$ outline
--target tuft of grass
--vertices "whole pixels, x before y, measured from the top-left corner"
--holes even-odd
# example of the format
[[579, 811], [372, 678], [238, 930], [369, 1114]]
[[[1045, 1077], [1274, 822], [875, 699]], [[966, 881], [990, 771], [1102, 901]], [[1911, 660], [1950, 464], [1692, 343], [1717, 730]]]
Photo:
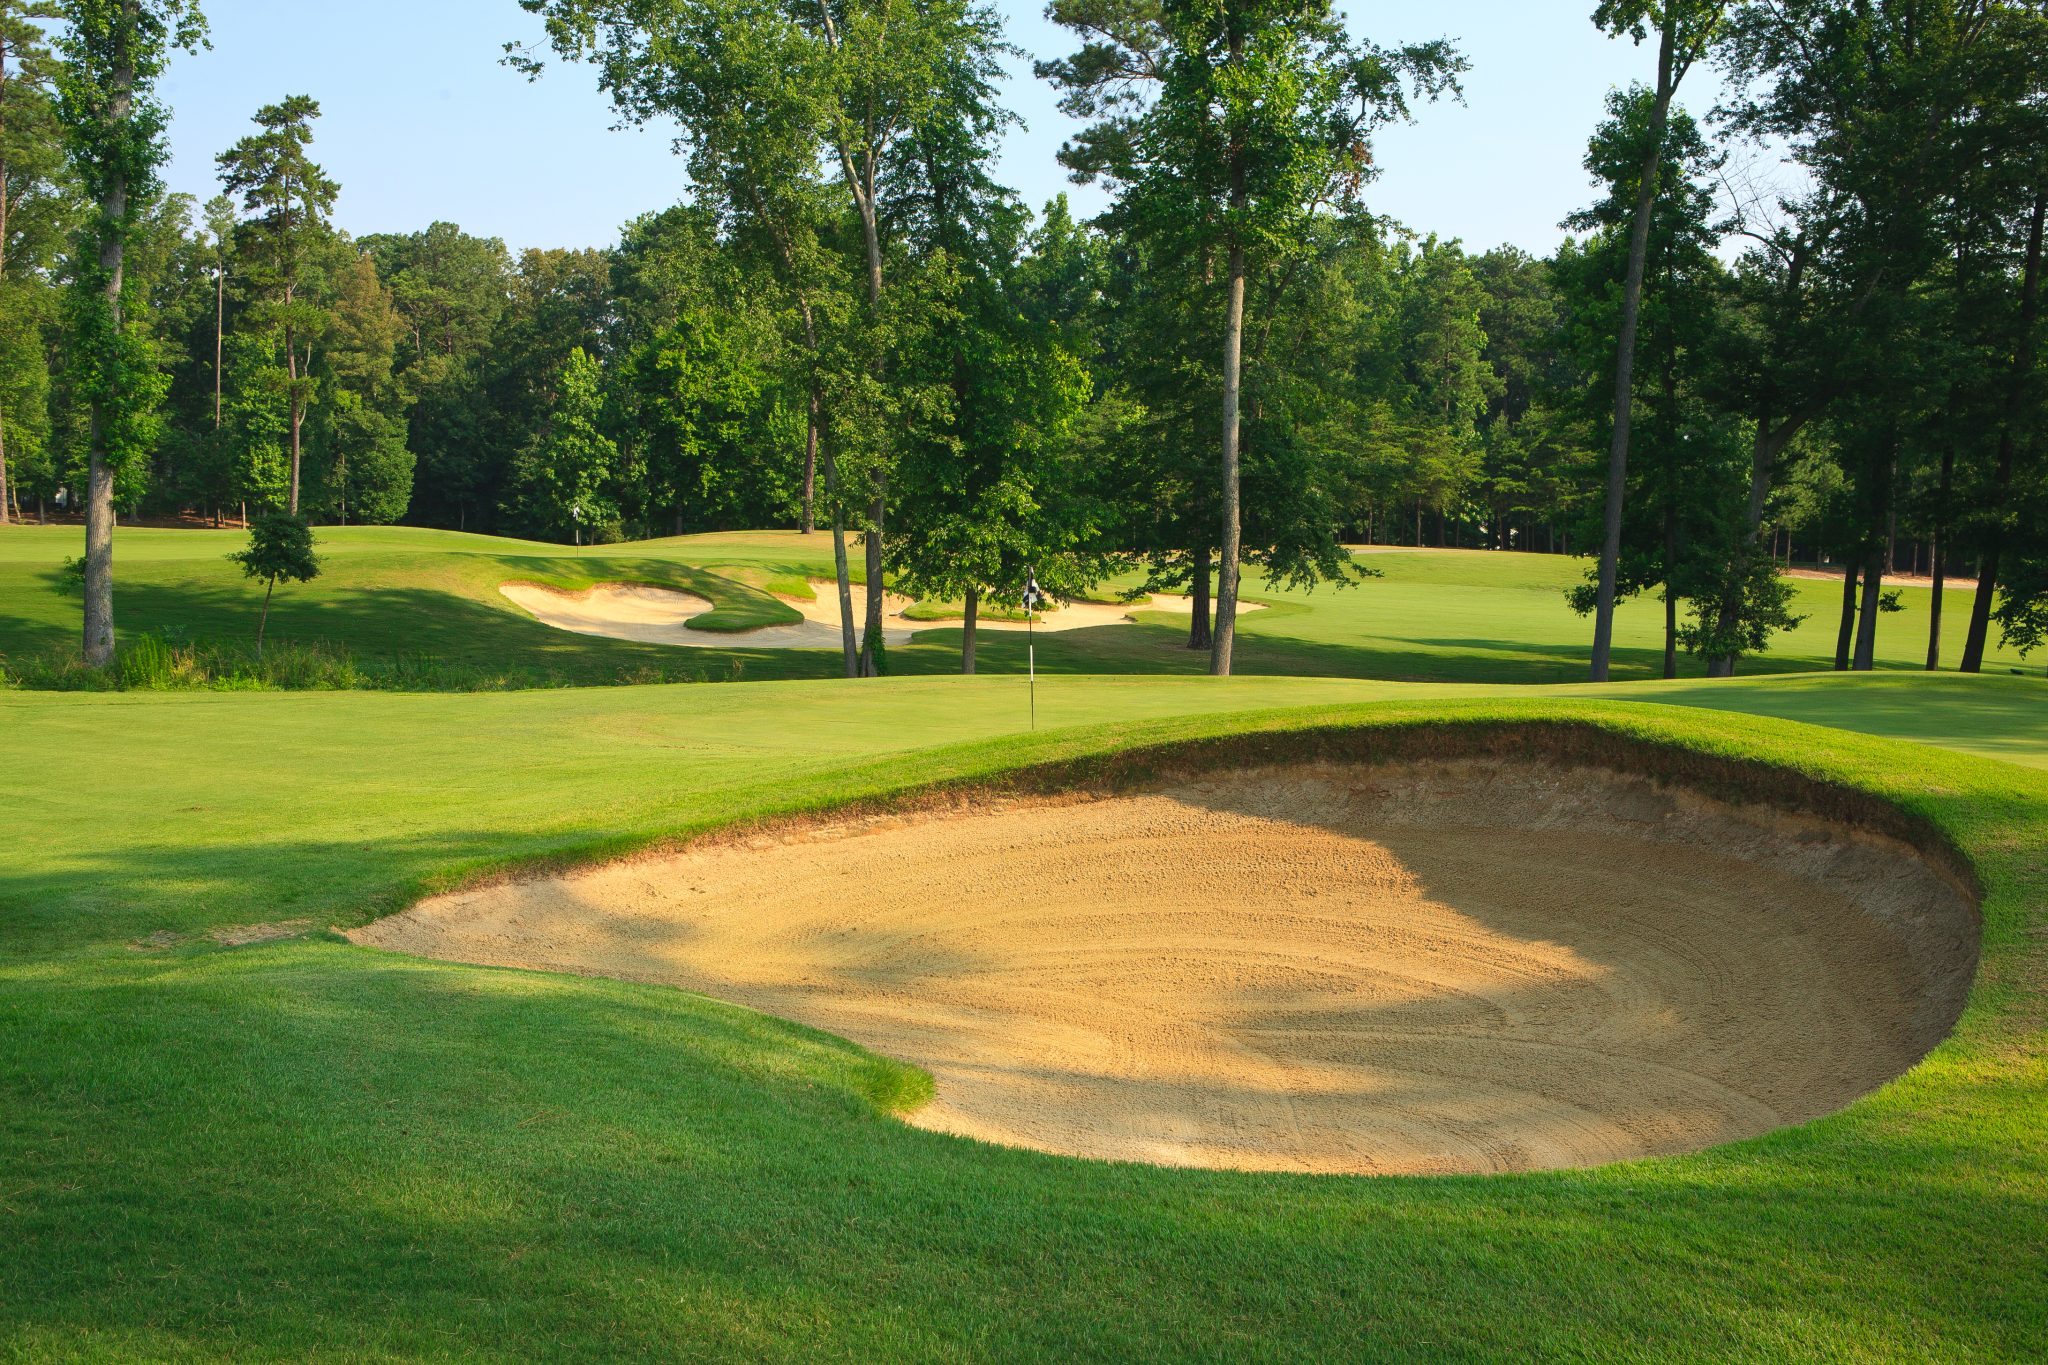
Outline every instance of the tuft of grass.
[[[575, 675], [552, 669], [515, 666], [492, 668], [412, 652], [381, 659], [361, 659], [345, 647], [325, 642], [274, 641], [260, 655], [241, 643], [199, 642], [177, 644], [146, 633], [122, 644], [111, 667], [95, 669], [71, 651], [0, 660], [0, 689], [60, 692], [161, 691], [359, 691], [472, 693], [560, 688], [583, 681]], [[622, 671], [614, 681], [624, 685], [654, 685], [737, 680], [744, 675], [745, 659], [736, 657], [695, 660], [671, 655], [668, 660], [641, 662]]]

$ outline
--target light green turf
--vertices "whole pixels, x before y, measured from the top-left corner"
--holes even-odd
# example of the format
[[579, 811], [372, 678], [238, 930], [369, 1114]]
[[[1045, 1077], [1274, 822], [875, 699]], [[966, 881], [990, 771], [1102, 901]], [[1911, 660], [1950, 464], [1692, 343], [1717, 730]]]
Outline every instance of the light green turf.
[[[368, 661], [418, 655], [470, 669], [505, 671], [508, 681], [600, 682], [830, 677], [840, 668], [837, 652], [749, 649], [742, 634], [728, 648], [688, 651], [571, 635], [542, 626], [503, 598], [498, 586], [513, 578], [573, 589], [608, 580], [640, 581], [700, 592], [720, 608], [703, 626], [732, 630], [798, 618], [770, 593], [801, 595], [807, 578], [831, 574], [829, 539], [772, 532], [720, 534], [580, 549], [405, 528], [336, 528], [319, 532], [328, 573], [312, 586], [280, 590], [270, 626], [273, 640], [340, 643]], [[1585, 676], [1591, 629], [1565, 605], [1564, 590], [1584, 574], [1585, 561], [1546, 556], [1458, 551], [1387, 551], [1360, 557], [1385, 576], [1352, 588], [1280, 592], [1249, 579], [1247, 594], [1271, 606], [1243, 617], [1237, 667], [1240, 673], [1456, 682], [1569, 683]], [[257, 594], [224, 559], [240, 533], [126, 529], [117, 538], [117, 619], [124, 630], [169, 632], [178, 639], [240, 639], [252, 634]], [[77, 529], [27, 527], [0, 531], [0, 656], [69, 651], [76, 635], [78, 601], [57, 591], [61, 562], [82, 549]], [[1183, 648], [1186, 619], [1138, 610], [1139, 626], [1108, 626], [1039, 637], [1039, 667], [1046, 672], [1199, 674], [1207, 661]], [[1795, 590], [1808, 623], [1744, 667], [1753, 673], [1807, 670], [1832, 664], [1839, 587], [1802, 579]], [[1615, 678], [1655, 678], [1661, 671], [1661, 606], [1640, 600], [1624, 605], [1617, 620]], [[1929, 592], [1911, 587], [1900, 592], [1906, 610], [1882, 618], [1878, 659], [1888, 669], [1923, 665]], [[960, 631], [946, 624], [891, 652], [894, 672], [931, 675], [956, 669]], [[990, 632], [979, 644], [979, 667], [993, 673], [1024, 671], [1026, 643], [1013, 634]], [[1960, 584], [1946, 616], [1946, 659], [1959, 656], [1969, 598]], [[1999, 673], [2025, 666], [2017, 656], [1995, 648], [1986, 666]]]
[[[580, 690], [469, 697], [359, 694], [0, 695], [0, 1358], [36, 1359], [1479, 1360], [2028, 1361], [2048, 1334], [2048, 827], [2048, 774], [1931, 747], [1701, 709], [1558, 698], [1418, 701], [1453, 689], [1333, 681], [1060, 679], [1043, 689], [1048, 731], [1024, 736], [1014, 680]], [[316, 937], [245, 949], [216, 947], [202, 929], [293, 917], [352, 924], [454, 875], [566, 854], [592, 857], [721, 820], [1135, 744], [1290, 725], [1450, 723], [1563, 717], [1681, 746], [1772, 761], [1875, 791], [1941, 826], [1976, 863], [1988, 888], [1985, 971], [1958, 1034], [1912, 1075], [1832, 1119], [1689, 1158], [1514, 1178], [1368, 1181], [1121, 1168], [986, 1147], [902, 1126], [885, 1112], [919, 1096], [918, 1074], [825, 1036], [667, 989], [415, 962]], [[1899, 676], [1719, 686], [1711, 699], [1957, 744], [2042, 748], [2040, 724], [2010, 736], [2005, 717], [2043, 699], [2040, 683]], [[1250, 717], [1187, 714], [1291, 703]]]

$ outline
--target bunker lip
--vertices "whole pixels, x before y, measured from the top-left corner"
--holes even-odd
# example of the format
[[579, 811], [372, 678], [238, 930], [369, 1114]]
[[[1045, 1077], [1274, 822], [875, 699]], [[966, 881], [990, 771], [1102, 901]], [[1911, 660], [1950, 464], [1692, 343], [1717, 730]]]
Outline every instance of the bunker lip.
[[[731, 632], [695, 630], [689, 622], [714, 610], [714, 603], [698, 595], [643, 583], [609, 582], [576, 592], [520, 581], [501, 584], [500, 594], [545, 625], [574, 633], [628, 641], [705, 649], [839, 649], [843, 643], [836, 581], [812, 579], [813, 599], [776, 595], [805, 616], [801, 623]], [[1165, 594], [1146, 604], [1126, 605], [1075, 603], [1046, 612], [1035, 629], [1055, 633], [1109, 625], [1131, 625], [1133, 611], [1192, 612], [1192, 599]], [[908, 644], [920, 631], [960, 629], [962, 620], [911, 621], [904, 614], [915, 600], [891, 592], [885, 595], [884, 638], [889, 645]], [[866, 587], [852, 585], [852, 613], [858, 626], [866, 618]], [[1028, 623], [983, 619], [977, 624], [982, 631], [1022, 632]], [[1240, 603], [1244, 614], [1263, 609], [1263, 603]]]
[[[1978, 930], [1968, 875], [1934, 846], [1921, 851], [1883, 804], [1781, 771], [1766, 803], [1721, 800], [1758, 774], [1700, 754], [1666, 755], [1699, 780], [1676, 785], [1540, 752], [1590, 742], [1556, 727], [1530, 735], [1464, 734], [1462, 753], [1371, 755], [1330, 736], [1120, 759], [1085, 774], [1044, 768], [1002, 786], [923, 793], [902, 803], [742, 830], [612, 865], [443, 896], [355, 933], [356, 941], [453, 960], [579, 972], [681, 986], [827, 1029], [932, 1071], [937, 1093], [913, 1124], [1066, 1155], [1248, 1170], [1425, 1174], [1571, 1167], [1693, 1150], [1828, 1114], [1909, 1069], [1951, 1029], [1974, 975]], [[1247, 766], [1247, 747], [1281, 751]]]

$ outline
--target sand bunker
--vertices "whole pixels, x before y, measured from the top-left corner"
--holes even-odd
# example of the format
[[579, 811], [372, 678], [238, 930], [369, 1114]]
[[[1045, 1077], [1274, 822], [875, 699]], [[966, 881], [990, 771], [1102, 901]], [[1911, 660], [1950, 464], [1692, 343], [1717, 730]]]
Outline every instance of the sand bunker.
[[1959, 1013], [1975, 964], [1976, 911], [1952, 880], [1903, 844], [1800, 815], [1730, 806], [1613, 773], [1474, 761], [1389, 767], [1301, 766], [1185, 779], [1146, 794], [1053, 801], [968, 801], [958, 809], [823, 825], [434, 899], [354, 934], [357, 941], [434, 957], [669, 983], [817, 1026], [931, 1070], [937, 1098], [910, 1121], [934, 1129], [1070, 1155], [1195, 1166], [1352, 1173], [1490, 1172], [1576, 1166], [1695, 1149], [1827, 1114], [1905, 1071], [1943, 1037]]
[[[815, 599], [779, 598], [802, 613], [803, 623], [733, 632], [691, 630], [689, 621], [714, 609], [712, 602], [692, 594], [640, 584], [604, 584], [576, 593], [525, 583], [504, 583], [500, 593], [544, 624], [574, 633], [645, 643], [716, 649], [840, 649], [843, 641], [838, 591], [834, 580], [814, 580]], [[1059, 632], [1096, 626], [1131, 624], [1133, 610], [1192, 613], [1192, 600], [1165, 594], [1137, 607], [1077, 602], [1045, 613], [1036, 628], [1041, 631]], [[958, 628], [960, 621], [912, 622], [903, 615], [915, 600], [889, 592], [884, 599], [884, 637], [889, 646], [908, 644], [919, 630]], [[851, 587], [852, 614], [857, 624], [865, 621], [867, 598], [864, 586]], [[1027, 623], [983, 619], [978, 624], [985, 631], [1026, 631]], [[1240, 603], [1241, 614], [1263, 609], [1263, 603]]]
[[[712, 602], [692, 594], [640, 584], [606, 584], [575, 593], [523, 583], [502, 584], [500, 593], [548, 626], [582, 634], [647, 643], [710, 649], [837, 649], [842, 646], [835, 592], [830, 603], [790, 603], [803, 611], [807, 619], [799, 624], [765, 627], [739, 632], [717, 632], [692, 629], [687, 622], [714, 609]], [[884, 630], [889, 644], [907, 643], [911, 636], [910, 629]], [[855, 589], [855, 616], [858, 621], [865, 607], [864, 591]]]
[[[1192, 616], [1193, 599], [1184, 595], [1156, 594], [1148, 602], [1133, 604], [1077, 602], [1053, 607], [1043, 612], [1034, 627], [1038, 633], [1060, 633], [1083, 629], [1134, 624], [1134, 612], [1149, 611]], [[884, 630], [890, 644], [904, 643], [919, 631], [962, 628], [964, 616], [915, 622], [904, 615], [916, 603], [914, 598], [888, 592], [884, 599]], [[809, 580], [816, 597], [809, 601], [786, 597], [780, 598], [805, 614], [807, 621], [830, 629], [832, 645], [838, 644], [840, 616], [836, 581], [828, 579]], [[977, 618], [980, 632], [1025, 632], [1034, 628], [1033, 623], [995, 619], [986, 615]], [[865, 586], [852, 585], [852, 612], [857, 622], [866, 620], [867, 598]], [[1240, 615], [1266, 609], [1262, 603], [1240, 602]]]
[[582, 592], [572, 593], [525, 583], [502, 584], [500, 593], [547, 625], [581, 634], [648, 643], [677, 644], [718, 643], [718, 636], [687, 630], [687, 621], [714, 608], [710, 601], [690, 594], [635, 584], [604, 584]]
[[[1194, 603], [1190, 596], [1173, 594], [1152, 594], [1149, 600], [1130, 604], [1075, 602], [1053, 607], [1041, 614], [1034, 628], [1041, 633], [1057, 633], [1106, 626], [1131, 625], [1137, 612], [1152, 612], [1192, 616]], [[1033, 628], [1032, 623], [994, 619], [984, 616], [978, 619], [978, 628], [984, 631], [1025, 632]], [[961, 628], [965, 618], [955, 617], [922, 624], [927, 628]], [[1241, 616], [1266, 609], [1264, 603], [1241, 601], [1238, 608]]]

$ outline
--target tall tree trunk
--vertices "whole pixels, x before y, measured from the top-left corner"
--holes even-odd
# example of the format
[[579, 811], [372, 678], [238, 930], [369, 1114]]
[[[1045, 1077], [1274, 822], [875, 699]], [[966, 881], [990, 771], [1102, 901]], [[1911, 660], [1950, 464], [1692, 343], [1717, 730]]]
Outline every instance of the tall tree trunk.
[[1948, 538], [1949, 505], [1954, 467], [1954, 451], [1952, 442], [1944, 446], [1940, 467], [1935, 522], [1929, 548], [1929, 567], [1931, 578], [1930, 620], [1926, 667], [1929, 672], [1939, 670], [1941, 656], [1945, 581], [1944, 546]]
[[[101, 668], [112, 661], [115, 645], [113, 599], [114, 471], [106, 444], [105, 415], [96, 399], [89, 418], [83, 653], [87, 664]], [[99, 207], [102, 236], [99, 253], [110, 338], [118, 338], [121, 330], [129, 183], [124, 169], [110, 173]], [[133, 42], [140, 15], [137, 0], [128, 0], [117, 20], [122, 48], [111, 75], [106, 121], [111, 126], [126, 125], [132, 117], [135, 70], [128, 44]]]
[[816, 528], [815, 497], [819, 435], [820, 396], [814, 386], [809, 397], [805, 461], [803, 481], [803, 495], [801, 534], [807, 536], [813, 534]]
[[1866, 555], [1863, 566], [1862, 597], [1852, 667], [1854, 671], [1871, 671], [1874, 666], [1874, 648], [1883, 591], [1884, 544], [1881, 540], [1872, 545]]
[[[850, 568], [846, 543], [845, 507], [830, 424], [814, 375], [811, 397], [831, 519], [835, 569], [835, 585], [839, 601], [842, 642], [845, 675], [851, 680], [860, 674], [855, 624], [851, 600]], [[815, 364], [820, 348], [815, 313], [804, 289], [792, 285], [792, 292], [801, 320], [808, 353]], [[795, 264], [784, 246], [785, 261], [793, 270]], [[758, 195], [753, 198], [757, 209], [761, 207]]]
[[[1240, 461], [1242, 410], [1243, 347], [1248, 265], [1241, 224], [1248, 201], [1248, 161], [1251, 154], [1239, 130], [1230, 130], [1226, 152], [1229, 199], [1233, 220], [1227, 257], [1226, 304], [1223, 344], [1223, 423], [1221, 461], [1221, 531], [1218, 548], [1215, 616], [1210, 646], [1210, 675], [1228, 677], [1233, 669], [1236, 619], [1243, 552]], [[1229, 36], [1229, 64], [1234, 70], [1245, 61], [1245, 36], [1233, 22]]]
[[1855, 625], [1859, 576], [1858, 561], [1851, 559], [1844, 561], [1844, 574], [1845, 578], [1834, 667], [1836, 671], [1847, 671], [1850, 666]]
[[[1233, 243], [1229, 255], [1223, 372], [1222, 519], [1214, 626], [1210, 643], [1212, 676], [1230, 676], [1233, 664], [1236, 610], [1242, 553], [1241, 528], [1239, 445], [1241, 432], [1242, 356], [1246, 278], [1245, 252], [1241, 243]], [[1241, 168], [1234, 173], [1237, 183], [1232, 198], [1241, 204], [1244, 174]]]
[[885, 618], [884, 544], [887, 484], [885, 479], [876, 477], [869, 509], [870, 525], [864, 537], [864, 561], [867, 583], [866, 622], [859, 659], [859, 676], [871, 678], [880, 676], [886, 663]]
[[850, 679], [860, 676], [855, 619], [852, 603], [846, 523], [836, 456], [828, 430], [822, 434], [822, 461], [831, 521], [835, 568], [835, 585], [838, 596], [845, 675]]
[[1191, 626], [1187, 648], [1191, 650], [1208, 650], [1211, 646], [1211, 584], [1212, 562], [1210, 550], [1205, 546], [1195, 552], [1191, 581]]
[[1665, 562], [1665, 580], [1663, 585], [1664, 635], [1663, 677], [1668, 680], [1678, 677], [1678, 600], [1671, 581], [1678, 552], [1677, 510], [1667, 496], [1663, 530]]
[[1898, 434], [1895, 426], [1890, 437], [1890, 449], [1883, 464], [1871, 470], [1872, 481], [1869, 533], [1862, 565], [1861, 606], [1852, 668], [1856, 671], [1870, 671], [1874, 666], [1874, 649], [1887, 569], [1892, 556], [1889, 546], [1889, 533], [1895, 511], [1898, 452]]
[[[293, 328], [286, 324], [287, 365], [290, 382], [290, 420], [291, 444], [289, 513], [297, 517], [300, 507], [303, 404], [299, 389], [299, 376]], [[287, 309], [292, 305], [294, 289], [288, 286], [286, 292]]]
[[0, 411], [0, 527], [10, 523], [9, 506], [10, 493], [7, 476], [4, 411]]
[[224, 344], [224, 294], [225, 264], [216, 271], [216, 328], [214, 429], [217, 433], [223, 425], [223, 366]]
[[2018, 337], [2005, 417], [2001, 427], [1994, 488], [1989, 504], [1995, 517], [1984, 548], [1968, 634], [1960, 669], [1968, 674], [1981, 672], [2003, 553], [2005, 533], [2003, 521], [2010, 500], [2016, 454], [2028, 385], [2038, 347], [2035, 333], [2040, 311], [2044, 216], [2048, 216], [2048, 189], [2038, 191], [2034, 202], [2027, 249]]
[[1599, 566], [1591, 677], [1596, 683], [1609, 680], [1633, 402], [1634, 366], [1650, 232], [1660, 176], [1669, 109], [1675, 93], [1674, 72], [1676, 26], [1675, 6], [1667, 6], [1667, 16], [1661, 30], [1657, 85], [1650, 129], [1651, 150], [1643, 169], [1635, 209], [1618, 336], [1614, 420], [1606, 494], [1603, 548]]
[[977, 667], [976, 653], [977, 649], [978, 618], [980, 594], [978, 589], [970, 588], [966, 593], [963, 627], [962, 660], [962, 675], [972, 676], [976, 673]]

